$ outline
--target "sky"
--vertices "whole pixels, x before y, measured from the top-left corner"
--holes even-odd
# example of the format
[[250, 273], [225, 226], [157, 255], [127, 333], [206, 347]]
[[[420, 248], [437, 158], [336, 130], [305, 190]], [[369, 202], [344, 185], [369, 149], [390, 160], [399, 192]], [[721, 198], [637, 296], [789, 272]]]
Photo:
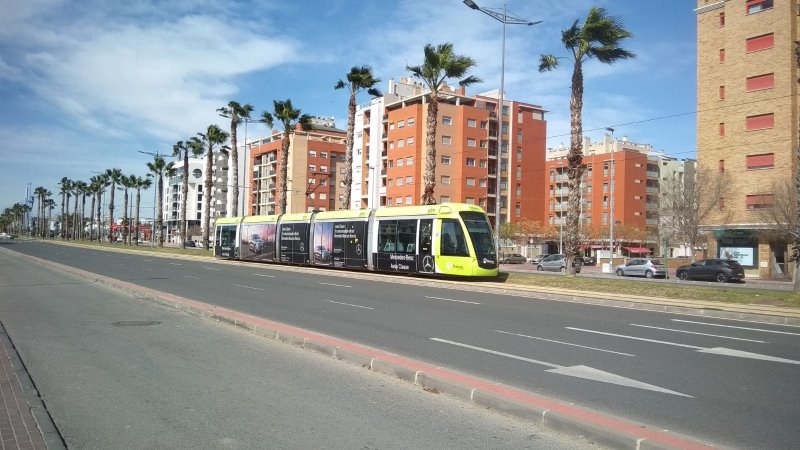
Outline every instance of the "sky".
[[[339, 128], [346, 129], [348, 92], [332, 88], [355, 65], [370, 65], [385, 91], [389, 80], [409, 76], [406, 66], [422, 64], [424, 45], [453, 42], [456, 53], [472, 57], [477, 64], [472, 73], [483, 81], [468, 88], [468, 95], [499, 89], [500, 81], [502, 24], [488, 16], [465, 6], [461, 0], [397, 0], [393, 2], [356, 0], [252, 1], [187, 0], [122, 2], [115, 0], [0, 0], [0, 210], [24, 201], [26, 188], [46, 187], [56, 195], [61, 177], [87, 181], [95, 173], [118, 167], [126, 174], [143, 176], [152, 157], [138, 152], [171, 153], [174, 142], [189, 138], [214, 123], [228, 131], [231, 125], [215, 111], [232, 100], [253, 105], [257, 116], [273, 107], [273, 99], [289, 99], [306, 114], [334, 117]], [[561, 31], [585, 16], [591, 6], [603, 6], [635, 35], [623, 45], [638, 56], [610, 66], [592, 61], [584, 67], [585, 87], [583, 117], [584, 134], [593, 140], [601, 140], [606, 126], [615, 128], [615, 136], [646, 144], [679, 158], [694, 158], [696, 143], [696, 23], [693, 0], [506, 0], [508, 11], [527, 20], [543, 22], [535, 26], [509, 25], [506, 31], [505, 97], [542, 106], [546, 111], [548, 147], [569, 146], [569, 105], [572, 62], [564, 59], [558, 71], [538, 73], [539, 54], [568, 55], [561, 42]], [[263, 124], [248, 125], [248, 139], [271, 133]], [[480, 7], [502, 8], [502, 1], [479, 0]], [[142, 209], [152, 207], [152, 198], [143, 194]], [[358, 103], [370, 100], [364, 93]]]

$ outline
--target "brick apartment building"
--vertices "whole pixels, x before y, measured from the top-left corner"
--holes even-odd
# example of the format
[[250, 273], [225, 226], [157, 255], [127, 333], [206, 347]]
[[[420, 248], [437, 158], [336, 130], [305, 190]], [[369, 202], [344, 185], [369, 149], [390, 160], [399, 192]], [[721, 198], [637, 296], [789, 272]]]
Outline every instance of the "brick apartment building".
[[761, 276], [788, 277], [788, 236], [768, 232], [776, 227], [766, 211], [774, 207], [779, 183], [791, 180], [797, 169], [795, 150], [798, 145], [798, 74], [795, 57], [795, 42], [799, 39], [798, 4], [796, 0], [697, 0], [697, 152], [699, 167], [728, 178], [731, 187], [725, 197], [718, 199], [716, 211], [703, 225], [712, 235], [709, 249], [712, 256], [723, 255], [734, 257], [747, 267], [759, 270]]
[[[341, 192], [337, 185], [338, 175], [343, 171], [345, 156], [345, 131], [336, 128], [333, 119], [314, 117], [312, 121], [312, 129], [306, 132], [298, 128], [290, 137], [288, 173], [287, 213], [334, 210], [341, 202], [339, 196]], [[275, 132], [271, 136], [247, 142], [248, 166], [252, 168], [248, 173], [248, 184], [251, 188], [245, 211], [252, 215], [261, 215], [282, 214], [278, 204], [280, 184], [280, 153], [282, 146], [283, 132]]]
[[[498, 117], [498, 92], [467, 96], [464, 89], [446, 89], [440, 93], [436, 143], [436, 179], [435, 196], [438, 202], [459, 202], [477, 204], [486, 210], [492, 222], [496, 224], [497, 202], [500, 206], [500, 224], [524, 219], [543, 222], [544, 194], [545, 112], [540, 106], [504, 99], [502, 126]], [[350, 207], [418, 205], [424, 189], [426, 125], [429, 94], [421, 84], [402, 78], [398, 84], [392, 79], [386, 96], [359, 107], [356, 118], [356, 143], [354, 147], [354, 192], [361, 192], [361, 197], [355, 194]]]

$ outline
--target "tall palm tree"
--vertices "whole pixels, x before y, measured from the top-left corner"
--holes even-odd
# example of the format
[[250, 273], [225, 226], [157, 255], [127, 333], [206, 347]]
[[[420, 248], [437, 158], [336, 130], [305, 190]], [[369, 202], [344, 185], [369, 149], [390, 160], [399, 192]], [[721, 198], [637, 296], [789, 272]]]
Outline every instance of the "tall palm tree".
[[438, 108], [439, 92], [447, 80], [452, 78], [459, 79], [458, 84], [463, 87], [482, 81], [473, 75], [466, 76], [468, 71], [476, 66], [476, 62], [470, 57], [454, 54], [452, 43], [444, 43], [435, 47], [428, 43], [424, 49], [424, 61], [422, 65], [416, 66], [406, 66], [408, 70], [416, 77], [422, 80], [430, 90], [430, 101], [428, 105], [426, 124], [427, 129], [426, 142], [426, 156], [425, 171], [423, 179], [424, 189], [421, 199], [423, 205], [435, 204], [434, 190], [436, 183], [436, 133], [438, 117]]
[[164, 242], [163, 223], [163, 183], [164, 177], [169, 177], [173, 176], [175, 171], [173, 162], [168, 163], [160, 156], [155, 156], [153, 162], [148, 162], [147, 165], [149, 171], [153, 174], [156, 179], [157, 187], [157, 227], [159, 235], [159, 239], [158, 241], [159, 247], [163, 247]]
[[231, 119], [230, 135], [231, 143], [231, 152], [232, 184], [232, 196], [233, 200], [231, 210], [228, 215], [230, 217], [238, 217], [239, 191], [238, 154], [237, 129], [239, 124], [250, 119], [250, 115], [254, 109], [253, 105], [247, 104], [242, 105], [234, 101], [230, 101], [227, 106], [217, 109], [221, 116]]
[[302, 113], [301, 109], [295, 109], [292, 104], [290, 98], [284, 101], [274, 100], [274, 109], [272, 113], [266, 111], [262, 113], [262, 120], [268, 127], [272, 128], [276, 120], [282, 123], [283, 129], [280, 169], [280, 183], [279, 203], [280, 213], [287, 213], [288, 168], [290, 137], [295, 131], [298, 126], [304, 131], [309, 131], [311, 128], [311, 116]]
[[[84, 202], [87, 185], [84, 181], [76, 181], [74, 188], [75, 202], [73, 225], [73, 239], [82, 239], [83, 223], [83, 217], [82, 215], [85, 204]], [[79, 215], [79, 203], [81, 206], [81, 215]]]
[[99, 176], [94, 176], [90, 178], [88, 189], [91, 196], [90, 213], [90, 226], [89, 239], [94, 241], [95, 237], [95, 214], [94, 214], [96, 202], [99, 201], [99, 195], [101, 182]]
[[187, 215], [188, 195], [189, 173], [189, 159], [190, 155], [195, 158], [202, 156], [204, 150], [203, 143], [198, 137], [193, 137], [186, 141], [178, 141], [173, 147], [173, 156], [183, 158], [183, 167], [181, 205], [181, 226], [180, 231], [181, 239], [181, 243], [185, 248], [188, 234], [188, 220]]
[[137, 247], [139, 242], [139, 237], [138, 233], [140, 220], [140, 210], [141, 190], [150, 188], [152, 185], [152, 180], [149, 176], [147, 177], [136, 177], [136, 179], [133, 187], [136, 191], [135, 214], [135, 238]]
[[123, 175], [120, 179], [120, 184], [124, 189], [123, 222], [124, 227], [123, 230], [123, 244], [130, 245], [130, 219], [128, 212], [128, 204], [129, 206], [128, 198], [129, 190], [136, 178], [135, 174], [130, 176]]
[[44, 207], [43, 204], [45, 195], [47, 192], [47, 188], [40, 186], [34, 189], [34, 197], [38, 200], [37, 215], [37, 222], [36, 227], [37, 233], [40, 237], [44, 237], [44, 234], [42, 230], [43, 226]]
[[49, 228], [52, 218], [52, 212], [56, 205], [56, 201], [51, 198], [49, 198], [49, 195], [53, 195], [48, 191], [48, 198], [46, 198], [45, 203], [45, 207], [47, 210], [47, 219], [48, 237], [49, 235]]
[[114, 240], [113, 232], [114, 222], [115, 196], [116, 187], [123, 175], [121, 169], [116, 168], [106, 169], [106, 174], [111, 184], [109, 206], [108, 205], [109, 215], [109, 239], [113, 244]]
[[[583, 79], [583, 64], [593, 58], [604, 64], [613, 64], [617, 61], [635, 57], [633, 53], [624, 49], [620, 45], [624, 40], [633, 36], [625, 29], [620, 18], [608, 16], [605, 9], [592, 6], [583, 24], [579, 24], [579, 20], [575, 20], [571, 27], [562, 31], [562, 43], [571, 54], [567, 57], [573, 61], [570, 108], [571, 121], [570, 148], [567, 155], [568, 165], [568, 204], [565, 234], [565, 252], [570, 275], [575, 275], [575, 269], [571, 263], [578, 250], [579, 240], [579, 221], [581, 184], [584, 171], [582, 141], [582, 113], [584, 88]], [[553, 70], [559, 65], [559, 58], [553, 55], [541, 55], [539, 68], [540, 72]]]
[[216, 146], [222, 146], [229, 136], [228, 133], [222, 130], [216, 125], [209, 125], [205, 133], [197, 133], [200, 139], [206, 154], [206, 165], [203, 197], [204, 201], [203, 212], [203, 245], [207, 251], [210, 245], [209, 239], [210, 231], [212, 185], [213, 176], [212, 167], [214, 150]]
[[[71, 188], [72, 181], [68, 177], [63, 177], [58, 184], [59, 190], [59, 195], [61, 195], [61, 217], [59, 223], [59, 233], [62, 239], [66, 238], [66, 215], [68, 210], [68, 206], [67, 197], [68, 193]], [[65, 210], [65, 204], [67, 204], [67, 210]]]
[[97, 205], [97, 210], [98, 242], [102, 242], [103, 238], [103, 231], [102, 210], [103, 206], [102, 202], [102, 198], [106, 189], [110, 186], [111, 183], [109, 178], [106, 173], [104, 173], [98, 176], [98, 190], [97, 194], [98, 198]]
[[351, 198], [353, 154], [355, 117], [356, 109], [356, 95], [360, 92], [366, 89], [369, 94], [374, 97], [382, 96], [381, 91], [374, 87], [382, 80], [375, 78], [369, 66], [354, 66], [346, 76], [347, 81], [340, 79], [334, 86], [335, 89], [339, 89], [348, 88], [349, 92], [348, 115], [348, 121], [346, 139], [346, 165], [343, 182], [345, 186], [342, 209], [350, 209]]

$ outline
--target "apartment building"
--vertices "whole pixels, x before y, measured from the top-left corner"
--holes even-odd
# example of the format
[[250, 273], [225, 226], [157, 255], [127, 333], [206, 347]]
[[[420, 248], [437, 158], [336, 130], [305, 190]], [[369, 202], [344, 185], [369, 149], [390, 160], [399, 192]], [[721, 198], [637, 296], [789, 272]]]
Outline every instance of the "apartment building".
[[[653, 253], [661, 254], [659, 231], [659, 209], [662, 181], [675, 179], [682, 180], [686, 170], [692, 173], [693, 161], [676, 159], [653, 149], [651, 145], [632, 142], [626, 138], [615, 139], [607, 133], [601, 142], [593, 142], [586, 136], [583, 141], [585, 171], [582, 184], [580, 223], [586, 234], [587, 245], [596, 250], [608, 247], [610, 240], [610, 226], [612, 219], [615, 226], [615, 241], [623, 246], [615, 245], [617, 252], [640, 255]], [[547, 179], [546, 201], [544, 208], [546, 223], [559, 227], [566, 223], [569, 196], [567, 168], [568, 148], [563, 147], [548, 150], [545, 167]]]
[[[346, 131], [336, 128], [334, 118], [313, 117], [311, 131], [303, 131], [298, 127], [290, 137], [287, 188], [287, 213], [331, 210], [338, 209], [342, 202], [341, 188], [336, 186], [344, 168]], [[247, 199], [246, 211], [251, 215], [283, 214], [278, 205], [280, 184], [280, 155], [284, 133], [275, 131], [271, 136], [247, 142], [247, 152], [248, 166], [252, 168], [248, 173], [248, 186], [252, 187]]]
[[[499, 204], [500, 224], [522, 220], [543, 221], [545, 130], [544, 111], [540, 106], [505, 99], [500, 124], [498, 91], [468, 97], [463, 88], [455, 89], [446, 87], [440, 92], [436, 144], [436, 178], [435, 197], [438, 202], [459, 202], [477, 204], [486, 210], [492, 222], [496, 224]], [[401, 78], [399, 83], [390, 80], [389, 91], [391, 95], [360, 108], [360, 118], [356, 121], [361, 153], [354, 152], [354, 178], [360, 181], [362, 196], [360, 206], [375, 205], [379, 206], [419, 205], [424, 188], [426, 126], [429, 92], [413, 80]]]
[[746, 267], [757, 269], [762, 277], [790, 277], [787, 266], [789, 237], [773, 231], [777, 223], [769, 215], [775, 206], [781, 183], [789, 182], [797, 169], [795, 150], [798, 145], [798, 71], [795, 56], [795, 42], [799, 40], [798, 5], [797, 0], [697, 0], [697, 153], [700, 170], [728, 180], [730, 186], [726, 194], [718, 200], [716, 209], [704, 223], [704, 229], [711, 233], [710, 251], [713, 256], [733, 257]]

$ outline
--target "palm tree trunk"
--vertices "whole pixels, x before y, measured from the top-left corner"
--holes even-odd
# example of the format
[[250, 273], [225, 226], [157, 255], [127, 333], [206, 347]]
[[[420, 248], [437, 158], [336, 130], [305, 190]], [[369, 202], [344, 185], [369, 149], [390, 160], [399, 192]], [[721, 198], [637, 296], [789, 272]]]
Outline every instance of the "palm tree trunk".
[[183, 165], [182, 199], [181, 206], [181, 217], [182, 221], [181, 228], [181, 242], [183, 247], [186, 247], [188, 228], [187, 210], [188, 200], [188, 186], [189, 168], [188, 164], [189, 160], [188, 156], [189, 150], [188, 148], [184, 150]]
[[290, 140], [290, 129], [285, 129], [282, 143], [281, 164], [281, 168], [280, 172], [281, 178], [281, 187], [279, 199], [280, 212], [277, 214], [283, 214], [288, 213], [287, 208], [288, 170]]
[[[351, 205], [351, 191], [353, 174], [352, 173], [354, 137], [354, 124], [356, 109], [356, 92], [351, 90], [348, 107], [348, 121], [346, 139], [346, 165], [343, 182], [344, 188], [342, 209], [350, 209]], [[369, 205], [370, 208], [374, 208], [374, 205]]]
[[94, 236], [95, 216], [94, 217], [95, 204], [97, 196], [97, 192], [92, 192], [92, 199], [90, 207], [90, 225], [89, 240], [92, 241], [94, 240]]
[[579, 59], [575, 64], [572, 79], [572, 90], [570, 103], [571, 123], [570, 148], [567, 156], [568, 162], [568, 207], [566, 221], [565, 250], [567, 268], [570, 275], [575, 275], [576, 271], [572, 263], [577, 252], [580, 239], [579, 230], [580, 199], [582, 177], [584, 170], [583, 162], [582, 131], [583, 82], [582, 65]]
[[114, 221], [115, 195], [116, 183], [112, 182], [111, 186], [110, 199], [108, 210], [109, 210], [109, 241], [113, 243], [114, 242], [113, 229]]
[[125, 189], [124, 194], [124, 201], [123, 222], [125, 227], [123, 233], [123, 243], [130, 246], [130, 225], [128, 215], [128, 189]]
[[210, 212], [211, 200], [212, 178], [212, 172], [213, 152], [211, 148], [209, 148], [206, 160], [206, 173], [203, 196], [204, 204], [203, 209], [204, 214], [203, 223], [204, 223], [203, 230], [203, 245], [206, 250], [210, 249], [209, 244], [211, 211]]
[[438, 115], [438, 98], [435, 92], [432, 92], [428, 106], [427, 118], [426, 123], [427, 127], [426, 146], [426, 154], [425, 171], [423, 180], [424, 186], [424, 191], [421, 200], [421, 205], [429, 205], [436, 204], [434, 193], [436, 182], [435, 174], [436, 168], [436, 135]]
[[237, 135], [237, 127], [232, 119], [231, 126], [231, 155], [232, 177], [233, 186], [232, 187], [232, 205], [229, 217], [238, 217], [238, 203], [239, 183], [238, 160]]
[[66, 197], [65, 212], [66, 215], [64, 219], [65, 229], [65, 239], [69, 239], [70, 228], [69, 211], [71, 196], [71, 194], [67, 193]]
[[97, 201], [97, 227], [98, 231], [97, 234], [98, 242], [102, 242], [102, 214], [101, 214], [103, 189], [101, 188], [97, 194], [98, 198]]
[[138, 228], [140, 217], [140, 204], [141, 190], [137, 188], [136, 197], [136, 204], [135, 208], [136, 208], [135, 228], [136, 232], [135, 233], [136, 245], [138, 246], [139, 239], [138, 236], [138, 232], [139, 228]]
[[158, 187], [158, 203], [157, 201], [158, 209], [158, 218], [157, 220], [159, 236], [159, 247], [163, 247], [164, 241], [163, 218], [163, 176], [159, 174]]
[[66, 235], [66, 221], [65, 210], [66, 192], [62, 192], [61, 212], [60, 229], [60, 234], [62, 239], [65, 239]]

